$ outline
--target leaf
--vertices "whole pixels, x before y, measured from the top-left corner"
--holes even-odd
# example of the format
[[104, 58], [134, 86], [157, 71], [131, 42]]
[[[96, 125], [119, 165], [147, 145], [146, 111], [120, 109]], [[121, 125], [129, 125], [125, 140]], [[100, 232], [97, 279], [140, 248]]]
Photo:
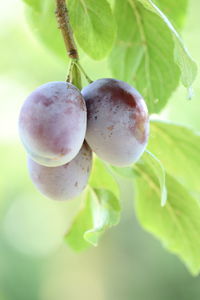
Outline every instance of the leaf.
[[89, 183], [91, 187], [96, 188], [100, 188], [106, 189], [113, 193], [118, 199], [119, 197], [119, 187], [113, 175], [109, 170], [109, 169], [105, 164], [105, 163], [95, 156], [93, 160], [93, 164], [92, 173], [90, 177]]
[[29, 0], [24, 0], [25, 4], [29, 4], [26, 8], [26, 14], [28, 22], [34, 33], [43, 44], [51, 51], [56, 55], [63, 59], [68, 60], [66, 53], [64, 42], [60, 33], [56, 19], [55, 12], [55, 1], [49, 0], [38, 1], [38, 0], [33, 1]]
[[75, 250], [79, 251], [88, 248], [90, 245], [97, 246], [98, 242], [100, 238], [107, 228], [115, 225], [119, 222], [120, 216], [120, 206], [118, 200], [113, 193], [105, 189], [97, 189], [91, 188], [87, 190], [84, 196], [84, 205], [83, 207], [75, 218], [65, 238], [67, 243]]
[[116, 27], [110, 6], [106, 0], [97, 1], [95, 0], [68, 0], [68, 5], [70, 17], [70, 21], [72, 25], [75, 36], [78, 42], [81, 47], [91, 58], [99, 60], [105, 57], [112, 48], [115, 37]]
[[155, 4], [160, 8], [173, 24], [180, 29], [183, 27], [187, 10], [188, 6], [188, 0], [175, 0], [177, 1], [171, 0], [154, 0]]
[[41, 9], [41, 1], [39, 0], [23, 0], [24, 4], [25, 3], [37, 11], [40, 11]]
[[135, 1], [121, 0], [117, 0], [115, 7], [115, 14], [118, 25], [119, 23], [117, 40], [110, 57], [110, 63], [113, 74], [116, 78], [126, 81], [135, 87], [142, 95], [147, 103], [149, 112], [151, 113], [160, 111], [166, 104], [169, 97], [178, 85], [180, 74], [179, 70], [175, 62], [173, 53], [174, 49], [174, 45], [172, 37], [169, 31], [159, 17], [150, 12], [139, 3]]
[[71, 69], [69, 73], [70, 73], [70, 76], [68, 76], [70, 80], [68, 81], [71, 83], [75, 86], [80, 90], [82, 89], [82, 82], [81, 73], [79, 69], [77, 64], [72, 61], [71, 60], [71, 65], [70, 69]]
[[99, 239], [102, 234], [107, 228], [116, 224], [119, 222], [120, 215], [119, 192], [119, 187], [113, 176], [106, 166], [101, 160], [94, 156], [93, 160], [93, 164], [92, 171], [89, 182], [90, 187], [83, 193], [82, 200], [82, 206], [80, 210], [72, 223], [71, 227], [66, 235], [66, 241], [73, 249], [78, 251], [83, 250], [87, 248], [92, 245], [97, 245]]
[[161, 202], [161, 206], [165, 206], [167, 199], [167, 191], [165, 181], [165, 170], [163, 166], [156, 156], [150, 152], [146, 150], [143, 155], [141, 159], [135, 164], [129, 167], [125, 167], [123, 168], [111, 166], [109, 167], [113, 170], [112, 171], [120, 175], [120, 176], [134, 179], [135, 175], [135, 174], [137, 172], [138, 164], [148, 167], [148, 165], [152, 173], [157, 179], [159, 183], [159, 190]]
[[177, 254], [185, 263], [193, 275], [197, 275], [200, 270], [200, 207], [198, 201], [190, 194], [188, 190], [179, 183], [174, 178], [167, 174], [166, 180], [168, 193], [168, 199], [166, 205], [163, 207], [160, 206], [159, 182], [149, 166], [142, 164], [137, 165], [137, 175], [135, 179], [136, 193], [136, 212], [141, 225], [148, 231], [161, 240], [166, 248], [173, 253]]
[[200, 134], [191, 129], [184, 126], [174, 124], [167, 122], [155, 121], [151, 121], [151, 127], [150, 129], [151, 133], [148, 145], [148, 149], [155, 154], [165, 167], [166, 171], [177, 178], [181, 182], [191, 191], [198, 193], [199, 199], [200, 187], [199, 181], [200, 173]]
[[[172, 36], [173, 36], [175, 48], [174, 47], [174, 52], [175, 60], [180, 69], [181, 73], [181, 79], [184, 86], [188, 88], [191, 86], [197, 74], [197, 67], [184, 45], [179, 35], [173, 26], [161, 10], [154, 4], [152, 0], [137, 0], [140, 2], [150, 11], [151, 11], [157, 15], [166, 25], [170, 31]], [[129, 1], [133, 1], [135, 0], [131, 0]]]
[[115, 174], [115, 173], [121, 176], [122, 177], [131, 179], [132, 178], [133, 180], [134, 175], [134, 171], [132, 167], [118, 167], [110, 165], [109, 167], [111, 171]]
[[93, 205], [92, 209], [93, 217], [93, 228], [84, 233], [84, 237], [88, 242], [95, 246], [97, 246], [98, 242], [99, 239], [106, 229], [117, 224], [119, 224], [118, 223], [120, 219], [120, 206], [118, 200], [110, 191], [103, 189], [93, 189], [90, 196], [93, 200]]
[[89, 191], [87, 190], [83, 193], [82, 198], [83, 203], [81, 208], [77, 215], [75, 217], [68, 231], [65, 236], [65, 240], [71, 248], [77, 251], [80, 251], [88, 248], [90, 245], [84, 238], [84, 233], [91, 228], [92, 228], [93, 223], [92, 218], [91, 205], [89, 195]]
[[151, 168], [152, 171], [156, 177], [159, 183], [160, 189], [161, 206], [163, 206], [166, 204], [167, 200], [167, 192], [165, 178], [165, 170], [163, 166], [156, 156], [150, 152], [146, 150], [141, 159], [142, 163], [146, 165], [148, 164]]
[[[196, 66], [190, 58], [174, 28], [164, 15], [160, 16], [154, 6], [152, 8], [149, 1], [123, 0], [117, 0], [115, 6], [115, 15], [118, 26], [118, 30], [116, 43], [110, 56], [110, 63], [112, 71], [115, 77], [128, 82], [137, 88], [147, 102], [148, 108], [150, 113], [159, 112], [166, 104], [169, 98], [178, 85], [181, 71], [184, 84], [190, 86], [196, 75]], [[143, 6], [140, 2], [144, 4]]]

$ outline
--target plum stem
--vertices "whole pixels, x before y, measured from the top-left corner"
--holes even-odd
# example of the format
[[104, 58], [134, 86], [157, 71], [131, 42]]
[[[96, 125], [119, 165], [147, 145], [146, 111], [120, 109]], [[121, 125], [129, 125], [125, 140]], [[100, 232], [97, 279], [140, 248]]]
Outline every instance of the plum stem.
[[88, 82], [88, 83], [92, 83], [93, 82], [86, 73], [85, 71], [78, 61], [75, 62], [75, 63], [80, 70], [83, 74]]
[[66, 1], [64, 0], [56, 0], [56, 5], [57, 5], [55, 13], [56, 15], [59, 29], [61, 30], [65, 45], [68, 55], [70, 58], [78, 60], [80, 58], [79, 57], [76, 45], [74, 39], [72, 29], [70, 24], [69, 19], [68, 11], [66, 5]]
[[71, 83], [72, 77], [71, 79], [72, 74], [72, 70], [74, 65], [74, 59], [70, 59], [72, 60], [70, 61], [67, 74], [68, 74], [67, 77], [66, 81]]

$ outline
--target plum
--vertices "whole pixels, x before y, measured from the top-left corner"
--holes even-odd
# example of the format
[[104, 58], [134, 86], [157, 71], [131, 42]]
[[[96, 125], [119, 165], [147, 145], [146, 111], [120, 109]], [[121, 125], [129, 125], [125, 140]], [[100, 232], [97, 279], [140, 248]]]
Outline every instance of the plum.
[[146, 104], [139, 92], [127, 83], [119, 80], [108, 78], [104, 78], [95, 81], [82, 89], [82, 94], [86, 102], [87, 110], [87, 122], [86, 141], [93, 151], [102, 159], [113, 165], [120, 166], [126, 166], [137, 161], [145, 150], [147, 144], [149, 132], [149, 118]]
[[61, 166], [55, 167], [48, 167], [40, 165], [28, 157], [28, 167], [30, 176], [34, 184], [40, 192], [49, 198], [56, 200], [68, 200], [77, 196], [82, 192], [87, 184], [92, 164], [92, 151], [85, 142], [81, 149], [76, 157], [68, 163]]
[[85, 137], [86, 129], [87, 115], [85, 102], [80, 92], [76, 87], [69, 83], [56, 81], [47, 83], [39, 87], [30, 94], [22, 106], [19, 118], [19, 131], [22, 142], [23, 143], [28, 154], [33, 160], [42, 165], [55, 167], [65, 164], [73, 159], [78, 153], [83, 143]]

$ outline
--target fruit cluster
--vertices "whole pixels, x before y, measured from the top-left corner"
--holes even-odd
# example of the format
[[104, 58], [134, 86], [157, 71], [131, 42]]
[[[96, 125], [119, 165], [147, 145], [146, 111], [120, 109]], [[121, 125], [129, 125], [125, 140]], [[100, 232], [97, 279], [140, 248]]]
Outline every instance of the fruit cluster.
[[19, 118], [19, 131], [22, 142], [28, 154], [28, 166], [31, 179], [38, 189], [45, 195], [50, 198], [58, 200], [65, 200], [70, 199], [80, 194], [87, 184], [92, 164], [92, 151], [96, 153], [102, 159], [113, 165], [120, 166], [126, 166], [137, 161], [144, 151], [147, 143], [149, 131], [149, 121], [147, 108], [145, 103], [140, 94], [132, 87], [126, 83], [119, 80], [106, 78], [97, 80], [87, 86], [80, 92], [76, 87], [69, 83], [65, 82], [51, 82], [43, 85], [38, 88], [29, 95], [22, 107]]

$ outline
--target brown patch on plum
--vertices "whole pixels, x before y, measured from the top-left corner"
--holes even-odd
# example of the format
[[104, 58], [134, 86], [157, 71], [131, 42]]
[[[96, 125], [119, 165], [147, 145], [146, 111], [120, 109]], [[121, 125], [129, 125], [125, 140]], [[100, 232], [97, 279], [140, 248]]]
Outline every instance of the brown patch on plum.
[[73, 110], [72, 107], [67, 108], [64, 112], [64, 114], [71, 114]]
[[74, 185], [76, 187], [78, 187], [78, 182], [76, 181]]
[[37, 133], [39, 136], [43, 136], [44, 130], [44, 126], [42, 124], [39, 124], [38, 128], [37, 126]]
[[[130, 125], [129, 128], [131, 132], [138, 141], [138, 142], [142, 144], [145, 143], [148, 137], [148, 131], [147, 126], [148, 120], [148, 116], [143, 109], [138, 106], [137, 106], [133, 113], [130, 116], [130, 121], [135, 125]], [[132, 121], [133, 119], [134, 121], [134, 122]]]
[[60, 156], [59, 154], [60, 157], [64, 156], [72, 150], [69, 148], [64, 148], [64, 147], [60, 149]]
[[101, 94], [102, 92], [102, 98], [109, 95], [109, 100], [115, 103], [120, 101], [132, 108], [134, 108], [136, 107], [137, 99], [135, 99], [134, 95], [128, 92], [123, 88], [119, 86], [116, 84], [109, 84], [109, 83], [104, 85], [99, 88], [99, 93]]
[[44, 99], [46, 100], [42, 100], [44, 101], [42, 102], [44, 106], [48, 107], [49, 106], [52, 104], [53, 104], [53, 100], [48, 99]]
[[78, 96], [73, 99], [75, 100], [67, 99], [64, 101], [66, 104], [74, 104], [72, 105], [76, 106], [82, 110], [80, 111], [86, 111], [86, 107], [84, 99], [81, 94], [79, 95]]
[[36, 93], [34, 101], [36, 104], [40, 104], [39, 103], [45, 106], [45, 107], [49, 107], [50, 105], [54, 103], [54, 101], [50, 98], [47, 97], [42, 94], [37, 92], [37, 95]]
[[[61, 135], [57, 137], [53, 140], [52, 141], [51, 146], [48, 147], [52, 150], [50, 151], [52, 151], [57, 155], [59, 155], [59, 157], [65, 156], [66, 154], [70, 153], [71, 149], [72, 148], [67, 147], [63, 147], [63, 140], [62, 133]], [[65, 143], [66, 144], [67, 144], [66, 140]]]
[[82, 98], [82, 95], [79, 101], [79, 104], [82, 111], [86, 111], [86, 107], [84, 98]]
[[63, 168], [67, 169], [66, 168], [68, 167], [69, 163], [65, 163], [67, 164], [63, 165]]
[[112, 125], [110, 126], [108, 126], [107, 129], [111, 131], [112, 129], [113, 131], [114, 126]]

